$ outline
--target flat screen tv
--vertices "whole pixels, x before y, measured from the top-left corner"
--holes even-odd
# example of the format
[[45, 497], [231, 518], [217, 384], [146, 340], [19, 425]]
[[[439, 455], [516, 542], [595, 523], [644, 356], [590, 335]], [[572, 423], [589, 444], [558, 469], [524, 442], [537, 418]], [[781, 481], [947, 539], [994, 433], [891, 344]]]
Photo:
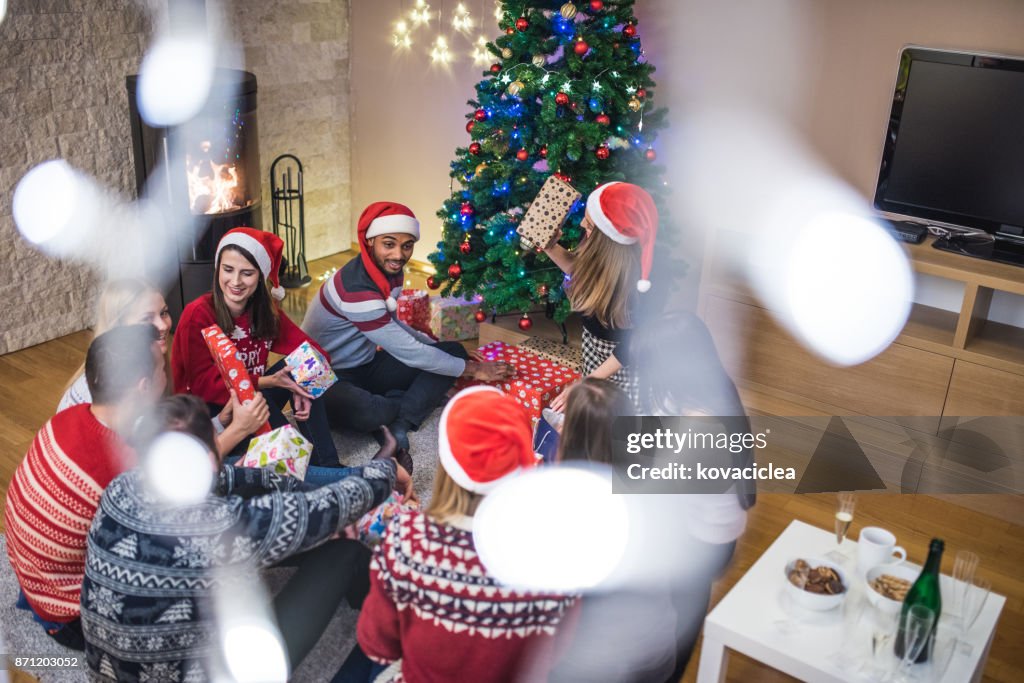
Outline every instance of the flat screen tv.
[[980, 240], [945, 239], [936, 241], [936, 247], [1024, 266], [1024, 59], [993, 55], [936, 50], [913, 46], [902, 49], [874, 200], [876, 209], [903, 220], [988, 233], [991, 237]]

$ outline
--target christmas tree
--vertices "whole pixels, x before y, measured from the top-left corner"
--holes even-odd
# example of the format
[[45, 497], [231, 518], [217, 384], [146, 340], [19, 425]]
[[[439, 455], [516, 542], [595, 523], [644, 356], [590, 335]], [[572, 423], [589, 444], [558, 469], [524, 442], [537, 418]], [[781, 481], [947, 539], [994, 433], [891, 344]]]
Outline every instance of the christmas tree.
[[[594, 0], [576, 7], [572, 2], [510, 1], [501, 3], [503, 16], [498, 25], [505, 33], [487, 46], [497, 59], [477, 85], [466, 127], [470, 140], [451, 164], [452, 194], [438, 214], [443, 223], [443, 239], [429, 258], [437, 272], [427, 283], [445, 295], [483, 295], [483, 311], [524, 313], [540, 302], [560, 323], [571, 311], [563, 290], [563, 273], [545, 254], [523, 247], [515, 231], [517, 223], [547, 177], [554, 174], [586, 195], [602, 183], [619, 179], [641, 185], [654, 196], [665, 224], [663, 168], [657, 165], [653, 144], [664, 123], [665, 110], [653, 107], [653, 66], [645, 61], [631, 0]], [[560, 243], [570, 249], [579, 243], [585, 202], [576, 203], [563, 229]]]

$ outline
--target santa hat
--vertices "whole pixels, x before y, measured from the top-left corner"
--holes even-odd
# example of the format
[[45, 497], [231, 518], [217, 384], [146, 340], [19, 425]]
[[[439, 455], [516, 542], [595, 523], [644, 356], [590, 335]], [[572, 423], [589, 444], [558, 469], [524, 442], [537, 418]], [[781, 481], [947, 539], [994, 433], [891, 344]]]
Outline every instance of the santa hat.
[[388, 311], [396, 311], [398, 302], [391, 296], [392, 287], [387, 278], [372, 259], [368, 243], [369, 239], [380, 235], [401, 233], [411, 235], [418, 241], [420, 236], [419, 223], [410, 209], [404, 205], [392, 202], [376, 202], [369, 205], [362, 213], [358, 221], [358, 229], [359, 243], [362, 261], [371, 278], [385, 297]]
[[536, 465], [537, 461], [532, 448], [532, 433], [530, 417], [522, 406], [494, 387], [479, 385], [462, 390], [451, 399], [442, 412], [439, 427], [439, 459], [446, 473], [461, 487], [475, 493], [486, 494], [500, 481], [516, 474], [521, 470]]
[[655, 241], [659, 219], [657, 209], [651, 196], [637, 185], [623, 182], [610, 182], [596, 188], [589, 196], [587, 202], [587, 213], [598, 229], [615, 242], [624, 245], [640, 243], [641, 251], [641, 278], [636, 285], [641, 294], [651, 288], [650, 275]]
[[238, 227], [230, 230], [224, 235], [218, 244], [215, 257], [218, 262], [223, 249], [228, 246], [237, 246], [253, 257], [260, 270], [263, 277], [269, 280], [272, 286], [271, 293], [274, 299], [281, 300], [285, 297], [285, 290], [280, 286], [279, 276], [283, 247], [283, 242], [278, 236], [268, 232], [247, 227]]

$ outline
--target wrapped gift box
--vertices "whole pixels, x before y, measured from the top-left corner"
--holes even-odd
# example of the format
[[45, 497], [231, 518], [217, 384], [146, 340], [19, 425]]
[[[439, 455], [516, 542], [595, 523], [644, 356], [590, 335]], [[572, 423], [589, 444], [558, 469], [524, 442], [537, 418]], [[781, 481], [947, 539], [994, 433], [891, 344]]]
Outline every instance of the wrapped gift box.
[[467, 379], [457, 380], [456, 388], [460, 389], [477, 384], [486, 384], [500, 389], [526, 408], [534, 422], [540, 418], [542, 410], [569, 385], [580, 379], [580, 374], [573, 369], [520, 348], [499, 342], [495, 342], [480, 347], [479, 351], [487, 361], [504, 361], [516, 368], [514, 377], [507, 380], [484, 382]]
[[311, 394], [314, 399], [318, 398], [337, 381], [337, 377], [323, 355], [308, 342], [304, 342], [285, 358], [285, 362], [290, 368], [290, 374], [297, 383]]
[[477, 296], [470, 300], [457, 297], [435, 297], [430, 298], [430, 329], [433, 335], [441, 341], [460, 341], [479, 337], [479, 324], [476, 320], [475, 315], [480, 308], [482, 301], [481, 297]]
[[580, 347], [558, 341], [539, 337], [532, 337], [518, 346], [520, 348], [543, 358], [554, 361], [579, 372], [582, 367], [582, 352]]
[[[256, 394], [256, 386], [240, 357], [234, 344], [216, 324], [203, 329], [201, 333], [224, 381], [229, 390], [234, 390], [239, 402], [243, 404], [254, 399]], [[270, 430], [269, 424], [265, 423], [256, 431], [256, 435], [267, 434]]]
[[245, 467], [268, 468], [278, 473], [290, 475], [301, 480], [305, 476], [309, 463], [313, 445], [292, 425], [286, 425], [251, 439], [247, 451], [240, 464]]
[[402, 494], [397, 492], [393, 492], [382, 504], [371, 510], [355, 523], [355, 536], [359, 541], [372, 548], [380, 544], [391, 520], [403, 510], [415, 507], [415, 503], [406, 503]]
[[397, 301], [397, 309], [396, 314], [398, 319], [414, 329], [432, 336], [430, 325], [430, 305], [428, 293], [424, 290], [403, 289]]
[[549, 244], [551, 240], [564, 223], [576, 201], [581, 198], [581, 194], [564, 181], [552, 175], [547, 178], [536, 197], [527, 210], [517, 230], [523, 246], [529, 249], [536, 247], [542, 248]]

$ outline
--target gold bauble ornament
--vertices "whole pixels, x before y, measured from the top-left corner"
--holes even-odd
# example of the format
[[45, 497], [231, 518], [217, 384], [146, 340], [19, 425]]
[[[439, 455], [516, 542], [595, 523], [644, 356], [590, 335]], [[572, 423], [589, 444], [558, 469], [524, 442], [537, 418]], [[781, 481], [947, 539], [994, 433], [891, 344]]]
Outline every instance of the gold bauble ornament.
[[525, 84], [520, 81], [513, 81], [507, 88], [507, 93], [514, 96], [519, 94], [519, 93], [523, 88]]
[[642, 107], [642, 102], [638, 99], [634, 97], [628, 103], [628, 107], [631, 111], [636, 112], [640, 111]]
[[506, 47], [502, 49], [501, 54], [504, 59], [508, 59], [512, 58], [513, 54], [513, 53], [512, 49]]
[[488, 166], [486, 163], [480, 163], [475, 169], [475, 174], [479, 175], [483, 173], [483, 172], [487, 170]]
[[534, 66], [539, 68], [543, 68], [546, 64], [546, 56], [542, 54], [533, 54], [531, 61]]
[[561, 6], [560, 10], [560, 14], [567, 20], [571, 20], [575, 17], [577, 13], [577, 9], [575, 5], [571, 2], [567, 2]]

